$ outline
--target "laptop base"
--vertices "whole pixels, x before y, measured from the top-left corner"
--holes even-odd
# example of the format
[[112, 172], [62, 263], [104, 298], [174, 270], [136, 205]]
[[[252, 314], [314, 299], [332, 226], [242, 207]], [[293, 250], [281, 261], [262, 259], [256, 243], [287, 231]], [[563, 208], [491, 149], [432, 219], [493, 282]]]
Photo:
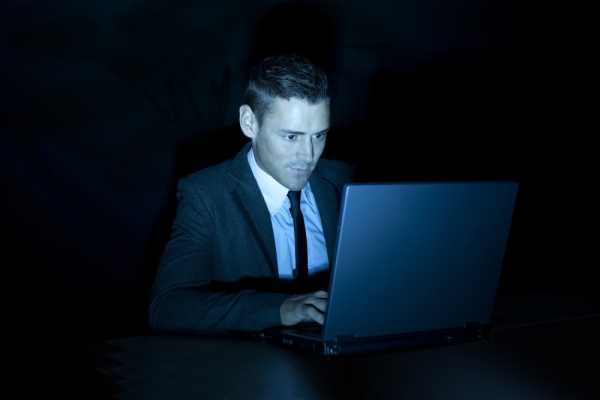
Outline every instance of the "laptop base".
[[277, 327], [264, 330], [261, 336], [271, 342], [281, 346], [288, 347], [322, 356], [334, 357], [372, 353], [379, 353], [391, 351], [463, 343], [490, 340], [490, 324], [482, 325], [478, 324], [473, 326], [407, 334], [374, 337], [361, 339], [352, 337], [329, 341], [307, 338], [296, 329], [289, 327]]

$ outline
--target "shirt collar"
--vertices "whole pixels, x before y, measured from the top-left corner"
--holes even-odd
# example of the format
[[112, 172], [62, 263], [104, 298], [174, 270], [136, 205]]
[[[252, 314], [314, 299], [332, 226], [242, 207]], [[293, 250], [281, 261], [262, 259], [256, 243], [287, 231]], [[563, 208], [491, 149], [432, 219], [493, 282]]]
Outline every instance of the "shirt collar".
[[[281, 207], [286, 199], [289, 190], [278, 182], [271, 176], [261, 169], [256, 162], [252, 147], [248, 153], [247, 159], [253, 174], [263, 195], [269, 211], [271, 215], [275, 215]], [[313, 204], [313, 198], [308, 181], [306, 185], [302, 190], [304, 196], [311, 205]]]

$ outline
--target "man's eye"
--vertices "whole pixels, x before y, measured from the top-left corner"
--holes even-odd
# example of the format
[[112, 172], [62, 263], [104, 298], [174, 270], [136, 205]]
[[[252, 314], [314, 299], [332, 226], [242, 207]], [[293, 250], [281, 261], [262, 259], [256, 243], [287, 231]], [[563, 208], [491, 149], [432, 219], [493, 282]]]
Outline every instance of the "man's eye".
[[314, 135], [314, 138], [317, 140], [323, 140], [325, 138], [326, 134], [327, 133], [318, 133]]
[[296, 135], [292, 134], [288, 134], [287, 136], [286, 134], [286, 139], [290, 140], [294, 140], [296, 137]]

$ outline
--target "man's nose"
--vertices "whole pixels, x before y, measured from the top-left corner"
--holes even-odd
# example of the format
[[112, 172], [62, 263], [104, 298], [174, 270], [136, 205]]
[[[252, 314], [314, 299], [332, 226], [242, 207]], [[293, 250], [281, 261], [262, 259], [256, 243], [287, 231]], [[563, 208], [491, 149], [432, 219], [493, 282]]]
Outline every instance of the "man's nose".
[[310, 136], [304, 136], [300, 142], [297, 151], [296, 157], [301, 160], [308, 163], [312, 162], [314, 158], [314, 151], [312, 139]]

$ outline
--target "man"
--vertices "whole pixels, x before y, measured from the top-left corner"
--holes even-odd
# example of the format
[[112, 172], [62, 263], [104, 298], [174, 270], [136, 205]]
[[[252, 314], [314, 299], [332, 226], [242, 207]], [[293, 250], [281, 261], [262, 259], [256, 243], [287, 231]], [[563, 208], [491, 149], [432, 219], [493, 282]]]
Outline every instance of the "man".
[[[152, 291], [149, 312], [149, 326], [151, 331], [219, 335], [225, 335], [229, 331], [258, 331], [268, 326], [287, 325], [315, 321], [322, 324], [327, 301], [327, 282], [319, 281], [318, 277], [326, 276], [333, 253], [342, 188], [353, 176], [353, 168], [345, 163], [320, 159], [331, 123], [327, 76], [307, 59], [293, 55], [268, 57], [251, 71], [244, 104], [239, 109], [239, 121], [242, 132], [251, 140], [234, 159], [189, 175], [179, 181], [177, 190], [178, 206], [170, 239], [161, 258]], [[306, 282], [296, 279], [296, 261], [294, 227], [288, 194], [300, 191], [300, 208], [305, 226], [308, 255], [308, 277]]]

